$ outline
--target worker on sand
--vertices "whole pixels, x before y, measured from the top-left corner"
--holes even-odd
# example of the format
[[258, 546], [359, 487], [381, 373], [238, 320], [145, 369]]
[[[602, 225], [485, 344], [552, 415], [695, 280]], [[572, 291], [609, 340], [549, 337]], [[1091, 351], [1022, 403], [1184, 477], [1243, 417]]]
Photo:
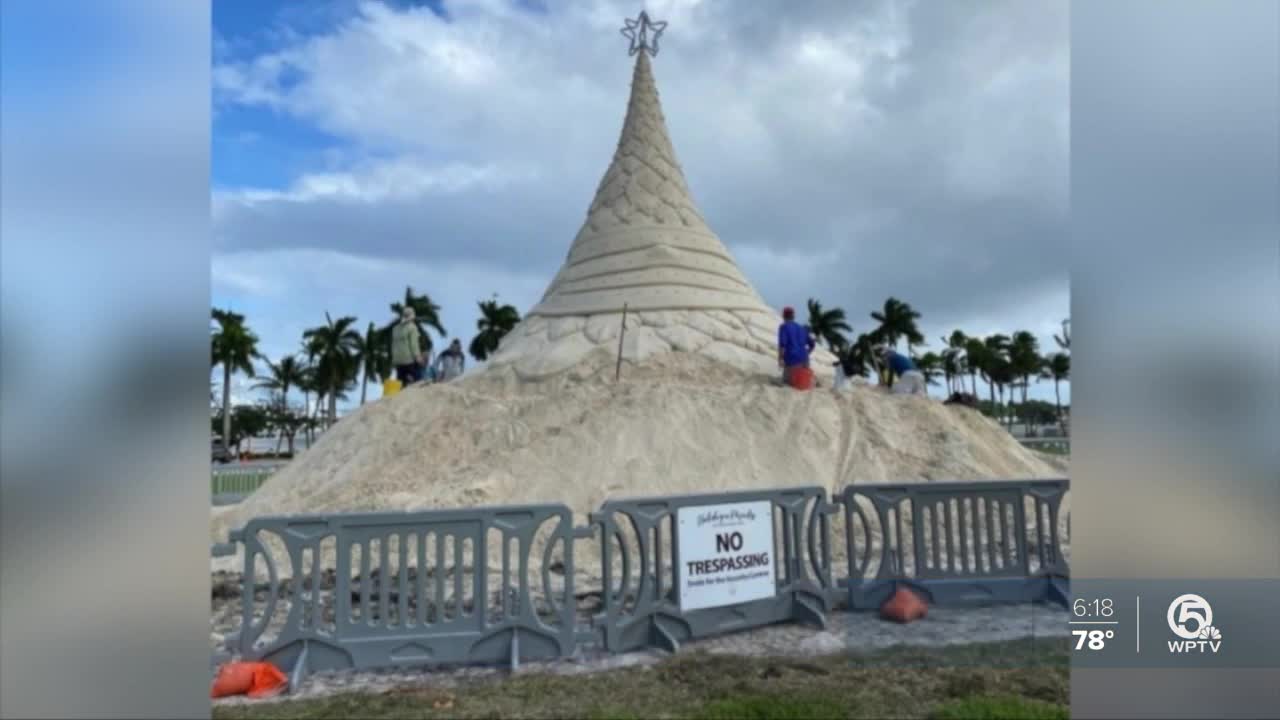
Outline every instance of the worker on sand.
[[891, 376], [897, 376], [897, 382], [892, 382], [891, 389], [893, 394], [927, 395], [926, 383], [923, 374], [918, 371], [910, 358], [898, 353], [892, 348], [886, 346], [881, 349], [881, 357], [890, 371]]
[[808, 368], [810, 354], [817, 344], [808, 328], [796, 322], [794, 309], [788, 306], [783, 309], [783, 322], [778, 328], [778, 366], [783, 369], [782, 384], [787, 384], [790, 372], [797, 368]]
[[421, 379], [424, 358], [421, 352], [419, 331], [417, 327], [413, 308], [407, 307], [402, 311], [401, 320], [392, 328], [391, 339], [391, 359], [398, 379], [404, 387]]
[[850, 347], [845, 349], [839, 355], [837, 361], [832, 364], [835, 371], [835, 378], [833, 389], [839, 391], [847, 388], [854, 377], [862, 374], [855, 362], [856, 348]]
[[461, 375], [465, 369], [465, 358], [459, 340], [455, 339], [446, 350], [437, 357], [435, 367], [437, 382], [448, 382]]

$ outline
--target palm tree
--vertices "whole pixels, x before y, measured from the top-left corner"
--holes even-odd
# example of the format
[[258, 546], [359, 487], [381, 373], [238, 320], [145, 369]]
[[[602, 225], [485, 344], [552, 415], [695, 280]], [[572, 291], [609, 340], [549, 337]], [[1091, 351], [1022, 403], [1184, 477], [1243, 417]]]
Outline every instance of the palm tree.
[[[254, 389], [265, 389], [275, 393], [279, 393], [279, 408], [281, 416], [288, 414], [288, 394], [290, 389], [302, 387], [306, 379], [305, 367], [296, 355], [286, 355], [277, 363], [267, 362], [270, 377], [254, 385]], [[294, 437], [293, 432], [286, 428], [282, 421], [281, 426], [282, 432], [277, 441], [276, 453], [279, 453], [280, 441], [287, 437], [290, 455], [294, 454]]]
[[254, 385], [254, 389], [264, 389], [280, 393], [287, 403], [289, 390], [300, 387], [304, 378], [304, 364], [294, 355], [285, 355], [277, 363], [267, 362], [269, 373], [268, 377]]
[[847, 322], [845, 311], [838, 307], [825, 310], [817, 300], [811, 298], [807, 300], [808, 314], [808, 323], [810, 330], [814, 336], [826, 342], [830, 350], [837, 353], [848, 345], [848, 340], [844, 334], [853, 331]]
[[946, 382], [948, 395], [962, 391], [955, 388], [962, 385], [959, 379], [963, 372], [962, 358], [961, 351], [955, 348], [945, 348], [940, 356], [942, 373]]
[[[1031, 332], [1023, 330], [1015, 333], [1012, 338], [1009, 347], [1009, 359], [1011, 374], [1020, 379], [1022, 405], [1026, 405], [1028, 397], [1029, 385], [1033, 376], [1038, 378], [1045, 361], [1040, 355], [1038, 340]], [[1030, 414], [1027, 414], [1026, 420], [1028, 434], [1030, 430]]]
[[414, 294], [412, 287], [406, 287], [404, 297], [401, 302], [392, 302], [389, 307], [395, 318], [382, 329], [386, 343], [390, 343], [390, 333], [392, 329], [399, 320], [405, 308], [413, 308], [415, 316], [415, 320], [419, 333], [420, 351], [425, 354], [431, 352], [433, 345], [432, 341], [427, 331], [427, 327], [433, 328], [443, 337], [447, 337], [447, 333], [441, 323], [439, 315], [441, 307], [433, 302], [427, 294]]
[[211, 334], [212, 368], [222, 366], [224, 371], [222, 386], [223, 395], [222, 408], [223, 424], [222, 433], [223, 443], [230, 443], [231, 433], [231, 380], [234, 373], [241, 372], [250, 377], [254, 377], [255, 371], [253, 361], [258, 355], [257, 347], [258, 337], [246, 326], [244, 315], [214, 308], [210, 314], [216, 325]]
[[851, 372], [850, 377], [865, 377], [869, 369], [878, 369], [874, 356], [874, 349], [876, 342], [872, 335], [867, 333], [862, 333], [846, 348], [844, 348], [842, 354], [848, 358]]
[[[320, 402], [315, 361], [319, 351], [319, 346], [315, 341], [307, 338], [304, 333], [302, 344], [302, 354], [306, 357], [302, 367], [303, 379], [297, 384], [304, 392], [303, 417], [310, 417], [313, 413], [311, 398], [312, 393], [317, 393], [317, 406]], [[309, 421], [304, 424], [308, 447], [314, 443], [313, 423]]]
[[339, 396], [356, 378], [359, 367], [358, 354], [363, 341], [360, 335], [353, 327], [357, 319], [347, 315], [334, 321], [326, 311], [326, 324], [304, 331], [304, 338], [316, 346], [316, 369], [317, 389], [323, 392], [328, 399], [328, 424], [332, 425], [336, 420], [336, 404]]
[[380, 383], [387, 380], [391, 375], [391, 363], [390, 348], [386, 340], [385, 333], [376, 327], [375, 323], [370, 322], [356, 352], [356, 361], [362, 368], [360, 405], [365, 404], [367, 395], [367, 385], [370, 379]]
[[[1012, 377], [1008, 370], [1008, 356], [1009, 338], [1002, 334], [994, 334], [978, 341], [975, 345], [982, 347], [976, 352], [979, 362], [977, 370], [983, 375], [983, 380], [989, 384], [990, 398], [993, 406], [997, 406], [997, 391], [999, 392], [1000, 402], [1003, 403], [1003, 387]], [[970, 346], [969, 351], [976, 350], [976, 346]]]
[[972, 392], [976, 398], [978, 394], [977, 383], [978, 376], [982, 375], [984, 382], [986, 378], [985, 368], [990, 364], [990, 351], [981, 337], [971, 337], [966, 340], [965, 347], [965, 367], [970, 375]]
[[[993, 387], [995, 395], [993, 399], [994, 404], [998, 399], [997, 409], [1006, 416], [1008, 427], [1012, 428], [1012, 416], [1008, 413], [1009, 407], [1005, 405], [1005, 389], [1015, 382], [1017, 377], [1010, 359], [1011, 339], [1003, 334], [995, 334], [985, 338], [983, 342], [988, 351], [985, 370], [987, 382]], [[1012, 389], [1010, 389], [1009, 398], [1012, 403]]]
[[469, 352], [477, 361], [484, 361], [487, 357], [498, 349], [501, 339], [520, 322], [520, 316], [516, 308], [509, 304], [498, 305], [495, 294], [494, 299], [478, 302], [480, 317], [477, 321], [477, 334], [470, 343]]
[[943, 358], [938, 354], [931, 351], [915, 359], [914, 363], [918, 371], [924, 376], [926, 383], [926, 394], [928, 385], [938, 385], [937, 378], [942, 371], [943, 367]]
[[1063, 352], [1058, 352], [1048, 357], [1041, 372], [1041, 377], [1054, 380], [1055, 396], [1055, 402], [1060, 426], [1062, 422], [1062, 407], [1060, 397], [1059, 386], [1062, 381], [1068, 381], [1070, 377], [1070, 354]]
[[[948, 385], [948, 392], [963, 392], [963, 385], [960, 378], [965, 371], [965, 365], [963, 355], [968, 339], [961, 330], [957, 329], [952, 332], [950, 336], [942, 338], [945, 348], [942, 354], [943, 369]], [[953, 377], [956, 381], [953, 387]], [[974, 392], [976, 396], [976, 387]]]
[[1061, 336], [1055, 335], [1054, 336], [1055, 341], [1061, 349], [1069, 351], [1070, 347], [1070, 318], [1067, 318], [1062, 321], [1063, 332]]
[[869, 315], [880, 324], [878, 331], [885, 341], [892, 347], [896, 347], [900, 338], [906, 340], [909, 355], [913, 345], [926, 343], [915, 322], [922, 316], [908, 304], [891, 296], [885, 301], [882, 310], [873, 312]]

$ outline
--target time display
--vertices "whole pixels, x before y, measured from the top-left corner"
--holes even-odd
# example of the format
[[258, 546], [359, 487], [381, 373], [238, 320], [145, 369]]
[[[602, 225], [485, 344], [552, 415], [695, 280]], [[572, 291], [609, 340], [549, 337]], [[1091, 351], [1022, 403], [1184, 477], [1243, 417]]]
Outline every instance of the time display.
[[1072, 611], [1075, 616], [1081, 618], [1093, 617], [1096, 618], [1111, 618], [1114, 614], [1114, 609], [1112, 600], [1108, 598], [1096, 598], [1092, 600], [1088, 600], [1081, 598], [1077, 598], [1072, 605]]

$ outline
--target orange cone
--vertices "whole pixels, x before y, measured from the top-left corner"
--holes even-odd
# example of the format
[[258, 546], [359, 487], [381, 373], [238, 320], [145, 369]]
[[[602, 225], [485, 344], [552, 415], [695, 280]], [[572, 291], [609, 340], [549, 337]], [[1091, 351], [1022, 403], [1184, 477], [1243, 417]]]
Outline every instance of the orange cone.
[[222, 666], [214, 680], [211, 689], [211, 699], [239, 695], [247, 695], [252, 698], [269, 697], [278, 694], [288, 687], [288, 678], [270, 662], [229, 662]]
[[927, 613], [927, 603], [914, 592], [903, 586], [899, 586], [892, 597], [881, 606], [881, 616], [885, 619], [905, 624], [925, 617]]

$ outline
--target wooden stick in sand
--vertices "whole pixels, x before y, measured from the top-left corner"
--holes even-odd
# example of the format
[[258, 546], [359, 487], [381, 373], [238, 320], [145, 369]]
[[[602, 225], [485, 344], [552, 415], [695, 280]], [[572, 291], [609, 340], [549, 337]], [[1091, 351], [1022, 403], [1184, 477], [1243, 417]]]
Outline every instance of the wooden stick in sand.
[[629, 307], [624, 303], [622, 315], [618, 354], [616, 363], [615, 374], [615, 383], [620, 379], [620, 374], [623, 349], [623, 340], [625, 336], [627, 309]]

